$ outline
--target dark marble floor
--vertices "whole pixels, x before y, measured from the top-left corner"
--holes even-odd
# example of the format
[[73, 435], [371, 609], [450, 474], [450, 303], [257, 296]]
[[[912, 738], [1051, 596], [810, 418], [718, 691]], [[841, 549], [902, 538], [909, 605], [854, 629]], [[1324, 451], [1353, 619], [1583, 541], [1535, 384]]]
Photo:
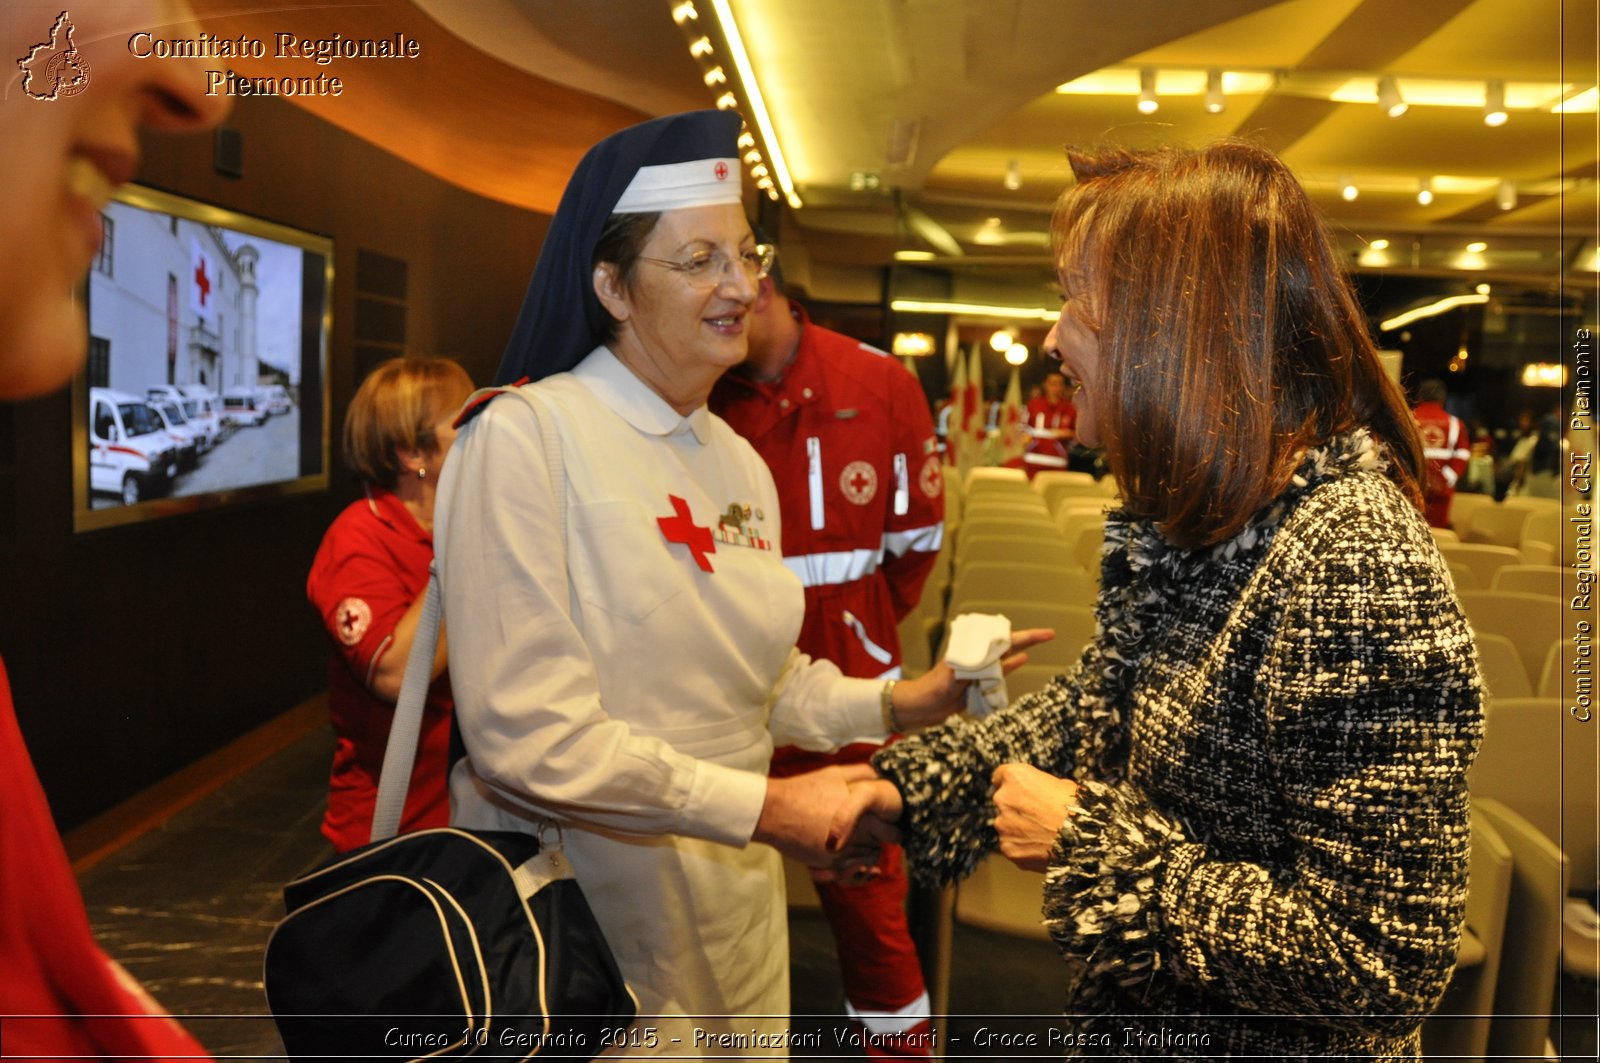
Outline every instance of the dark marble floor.
[[[332, 736], [320, 728], [87, 870], [80, 878], [93, 926], [102, 943], [220, 1059], [282, 1059], [282, 1047], [264, 1003], [261, 966], [264, 945], [282, 911], [281, 884], [324, 859], [330, 851], [318, 833]], [[1052, 945], [955, 925], [948, 1015], [940, 1022], [940, 1046], [953, 1058], [1059, 1057], [1060, 1050], [978, 1051], [972, 1037], [980, 1025], [1010, 1033], [1047, 1033], [1064, 995], [1065, 971]], [[818, 912], [798, 909], [791, 914], [791, 966], [795, 1032], [816, 1031], [821, 1048], [794, 1053], [812, 1058], [836, 1057], [842, 1000], [832, 940]], [[1595, 987], [1567, 982], [1563, 987], [1564, 1000], [1581, 1002], [1582, 1013], [1552, 1024], [1552, 1041], [1566, 1060], [1596, 1060]]]

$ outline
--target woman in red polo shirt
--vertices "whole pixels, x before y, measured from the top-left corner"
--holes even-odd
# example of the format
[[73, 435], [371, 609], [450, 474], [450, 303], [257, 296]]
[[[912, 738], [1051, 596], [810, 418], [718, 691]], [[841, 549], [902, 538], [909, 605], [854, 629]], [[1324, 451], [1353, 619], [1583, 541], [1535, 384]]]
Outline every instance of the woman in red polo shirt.
[[[306, 591], [330, 635], [334, 651], [329, 668], [329, 707], [336, 740], [323, 833], [339, 852], [367, 844], [387, 740], [410, 649], [417, 630], [432, 552], [434, 493], [440, 471], [455, 435], [453, 420], [473, 385], [459, 363], [443, 358], [395, 358], [380, 365], [363, 381], [348, 410], [344, 428], [345, 459], [366, 481], [364, 497], [348, 506], [329, 528], [314, 559]], [[446, 826], [450, 817], [446, 780], [452, 697], [446, 673], [446, 640], [441, 630], [415, 763], [400, 830]]]

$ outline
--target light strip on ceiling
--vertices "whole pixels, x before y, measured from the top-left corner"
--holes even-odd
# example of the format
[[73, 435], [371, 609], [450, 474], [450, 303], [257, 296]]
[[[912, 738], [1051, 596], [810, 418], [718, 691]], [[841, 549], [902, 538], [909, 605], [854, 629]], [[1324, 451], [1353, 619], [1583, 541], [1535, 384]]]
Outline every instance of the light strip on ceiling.
[[1417, 320], [1438, 315], [1461, 306], [1488, 303], [1489, 295], [1476, 293], [1441, 298], [1435, 302], [1409, 310], [1383, 321], [1380, 326], [1381, 331], [1390, 331], [1401, 328]]
[[890, 306], [891, 310], [910, 313], [953, 314], [1048, 322], [1055, 322], [1059, 317], [1059, 311], [1037, 308], [1002, 306], [946, 301], [907, 299], [892, 299]]
[[768, 156], [780, 187], [790, 206], [795, 209], [801, 208], [802, 202], [796, 191], [747, 53], [727, 0], [711, 0], [712, 7], [721, 26], [744, 90], [744, 94], [768, 151]]

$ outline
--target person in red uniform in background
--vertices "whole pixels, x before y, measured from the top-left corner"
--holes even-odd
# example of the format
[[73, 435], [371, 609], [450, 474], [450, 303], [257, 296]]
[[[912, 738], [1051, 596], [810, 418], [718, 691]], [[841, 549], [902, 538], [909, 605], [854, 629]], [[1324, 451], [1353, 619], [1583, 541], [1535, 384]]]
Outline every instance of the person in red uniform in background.
[[[8, 5], [0, 19], [0, 53], [10, 72], [0, 84], [0, 306], [0, 400], [46, 395], [65, 386], [84, 361], [87, 348], [86, 320], [75, 292], [101, 245], [100, 213], [116, 186], [134, 176], [138, 166], [138, 129], [199, 130], [219, 122], [227, 107], [225, 97], [205, 97], [202, 64], [184, 60], [140, 62], [129, 55], [124, 42], [134, 30], [160, 27], [163, 34], [191, 38], [200, 32], [185, 3], [84, 1], [65, 13], [58, 7]], [[205, 1050], [94, 942], [78, 886], [21, 733], [4, 665], [0, 663], [0, 1007], [0, 1046], [7, 1057], [134, 1059], [206, 1058]], [[27, 603], [7, 599], [6, 608], [24, 609]]]
[[[926, 398], [915, 377], [886, 353], [811, 323], [802, 307], [787, 300], [770, 277], [763, 279], [747, 321], [750, 349], [748, 360], [718, 381], [709, 406], [755, 447], [771, 469], [780, 497], [783, 560], [805, 585], [806, 609], [798, 647], [813, 657], [830, 659], [848, 676], [897, 678], [901, 669], [897, 623], [915, 606], [937, 555], [943, 535], [943, 490], [940, 454]], [[837, 944], [849, 1014], [867, 1029], [867, 1055], [929, 1057], [929, 1001], [904, 911], [907, 887], [898, 847], [888, 845], [876, 875], [863, 884], [816, 883]], [[879, 745], [858, 742], [830, 755], [780, 747], [773, 757], [772, 775], [793, 775], [830, 763], [864, 763]]]
[[[306, 592], [329, 634], [334, 652], [329, 665], [329, 709], [336, 741], [323, 833], [340, 853], [368, 843], [387, 741], [408, 658], [422, 613], [422, 599], [434, 554], [432, 534], [435, 488], [454, 435], [453, 419], [474, 387], [460, 364], [444, 358], [394, 358], [377, 366], [362, 383], [348, 410], [344, 428], [345, 461], [365, 480], [365, 497], [349, 505], [331, 524], [314, 558]], [[453, 703], [446, 668], [446, 638], [441, 630], [426, 701], [419, 746], [400, 826], [402, 832], [449, 825], [448, 750]]]
[[1065, 375], [1059, 371], [1050, 371], [1043, 380], [1043, 394], [1029, 401], [1026, 414], [1026, 427], [1029, 437], [1027, 449], [1022, 456], [1022, 466], [1030, 479], [1043, 469], [1065, 470], [1069, 467], [1070, 447], [1075, 437], [1076, 412]]
[[1450, 509], [1458, 480], [1466, 470], [1471, 456], [1471, 442], [1465, 423], [1445, 410], [1446, 388], [1436, 377], [1423, 380], [1418, 389], [1419, 404], [1413, 410], [1423, 444], [1427, 467], [1424, 495], [1426, 519], [1431, 526], [1441, 528], [1450, 527]]

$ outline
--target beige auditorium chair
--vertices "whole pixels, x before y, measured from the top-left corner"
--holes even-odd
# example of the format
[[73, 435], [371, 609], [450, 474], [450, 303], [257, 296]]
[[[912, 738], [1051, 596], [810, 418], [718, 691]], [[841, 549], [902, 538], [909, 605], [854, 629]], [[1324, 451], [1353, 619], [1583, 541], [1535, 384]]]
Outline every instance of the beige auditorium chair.
[[1484, 590], [1458, 590], [1457, 596], [1473, 632], [1504, 635], [1514, 643], [1523, 661], [1525, 672], [1531, 678], [1540, 674], [1552, 642], [1560, 640], [1563, 620], [1561, 599], [1549, 596]]
[[1496, 505], [1492, 495], [1459, 492], [1453, 496], [1450, 513], [1451, 527], [1463, 541], [1468, 541], [1473, 518], [1478, 510]]
[[1469, 527], [1462, 541], [1490, 544], [1520, 549], [1523, 538], [1523, 530], [1531, 511], [1522, 507], [1500, 504], [1479, 507], [1473, 511]]
[[963, 536], [955, 554], [955, 564], [959, 567], [965, 564], [980, 562], [1030, 563], [1059, 565], [1073, 561], [1074, 557], [1067, 543], [1057, 534], [1046, 536], [1036, 534], [1028, 535], [1002, 534], [981, 531]]
[[[1493, 699], [1489, 705], [1484, 743], [1468, 777], [1474, 797], [1491, 797], [1509, 806], [1555, 843], [1570, 860], [1570, 889], [1586, 897], [1600, 889], [1600, 818], [1595, 795], [1600, 791], [1600, 729], [1593, 720], [1585, 722], [1570, 715], [1568, 700], [1554, 697], [1522, 699]], [[1564, 958], [1569, 970], [1586, 977], [1595, 977], [1594, 945], [1579, 941], [1572, 954]]]
[[1562, 582], [1566, 571], [1561, 566], [1514, 564], [1504, 566], [1497, 570], [1494, 580], [1489, 589], [1501, 592], [1529, 593], [1560, 598], [1563, 591]]
[[1492, 586], [1495, 573], [1504, 565], [1524, 563], [1520, 551], [1509, 547], [1488, 544], [1463, 542], [1455, 544], [1439, 543], [1439, 552], [1447, 563], [1472, 568], [1476, 575], [1478, 587], [1487, 588]]
[[1512, 853], [1481, 809], [1474, 807], [1471, 816], [1471, 848], [1465, 920], [1456, 966], [1444, 996], [1436, 1010], [1422, 1027], [1423, 1056], [1432, 1063], [1464, 1063], [1482, 1059], [1487, 1049], [1490, 1022], [1504, 944], [1507, 910], [1513, 875]]
[[1434, 527], [1430, 526], [1430, 531], [1436, 542], [1441, 544], [1448, 543], [1453, 544], [1461, 542], [1459, 535], [1451, 529]]
[[1491, 798], [1479, 798], [1473, 803], [1504, 841], [1512, 856], [1512, 877], [1499, 973], [1496, 984], [1485, 1059], [1545, 1060], [1553, 992], [1558, 972], [1562, 913], [1568, 882], [1568, 861], [1559, 848], [1525, 818], [1504, 803]]
[[971, 875], [959, 883], [956, 889], [955, 918], [960, 922], [988, 930], [1039, 940], [1049, 940], [1049, 935], [1043, 924], [1042, 903], [1043, 874], [1019, 869], [996, 850], [981, 860]]
[[954, 575], [946, 614], [948, 618], [962, 611], [972, 611], [961, 604], [972, 600], [1035, 601], [1061, 605], [1092, 607], [1098, 594], [1094, 579], [1075, 564], [1052, 565], [1000, 562], [978, 562], [961, 566]]
[[[1568, 669], [1578, 664], [1576, 653], [1572, 643], [1564, 639], [1559, 639], [1551, 644], [1537, 682], [1537, 696], [1545, 698], [1561, 698], [1567, 685]], [[1589, 668], [1592, 674], [1593, 668], [1592, 662]], [[1590, 662], [1595, 659], [1591, 655]]]
[[991, 509], [969, 508], [964, 515], [958, 538], [978, 534], [991, 535], [995, 534], [1055, 536], [1059, 534], [1048, 513], [1041, 508], [1036, 510], [1007, 507], [997, 507]]
[[1545, 507], [1530, 511], [1522, 530], [1522, 541], [1518, 544], [1529, 563], [1537, 563], [1527, 556], [1536, 551], [1542, 554], [1549, 550], [1552, 563], [1560, 556], [1559, 544], [1563, 541], [1564, 523], [1563, 512], [1559, 508]]
[[1481, 674], [1490, 698], [1525, 698], [1533, 695], [1532, 679], [1515, 644], [1508, 636], [1476, 631], [1474, 637], [1477, 646]]

